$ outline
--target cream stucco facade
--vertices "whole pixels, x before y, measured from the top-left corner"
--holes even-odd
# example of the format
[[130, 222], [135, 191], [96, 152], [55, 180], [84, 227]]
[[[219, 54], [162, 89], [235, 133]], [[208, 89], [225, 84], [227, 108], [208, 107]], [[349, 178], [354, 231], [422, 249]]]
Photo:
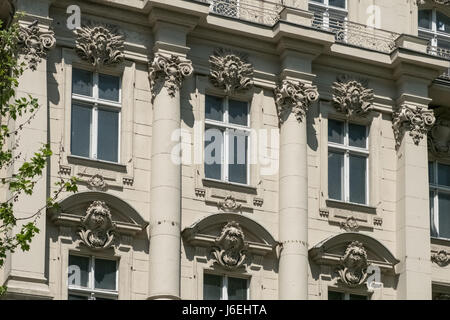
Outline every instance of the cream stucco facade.
[[[60, 210], [49, 211], [37, 221], [40, 232], [33, 240], [30, 251], [10, 254], [0, 274], [0, 282], [8, 286], [6, 298], [67, 299], [70, 292], [68, 276], [70, 254], [116, 261], [115, 299], [204, 299], [205, 275], [211, 274], [229, 278], [246, 279], [248, 299], [293, 299], [326, 300], [335, 294], [363, 296], [370, 299], [426, 299], [450, 297], [450, 239], [432, 233], [430, 223], [430, 191], [435, 185], [428, 179], [431, 163], [450, 164], [449, 118], [446, 108], [450, 108], [449, 52], [419, 35], [419, 10], [435, 9], [450, 17], [450, 5], [444, 1], [388, 0], [342, 1], [344, 7], [326, 7], [328, 1], [291, 0], [270, 2], [259, 0], [202, 1], [186, 0], [17, 0], [17, 10], [26, 12], [20, 23], [26, 28], [37, 19], [40, 34], [50, 33], [56, 42], [41, 55], [36, 71], [28, 70], [20, 80], [19, 94], [33, 94], [42, 106], [32, 123], [23, 131], [18, 152], [28, 154], [42, 143], [50, 143], [54, 154], [32, 197], [22, 197], [15, 210], [18, 216], [27, 216], [43, 206], [59, 178], [78, 177], [79, 193], [60, 195]], [[208, 178], [203, 159], [206, 104], [209, 96], [248, 102], [248, 130], [267, 133], [268, 144], [250, 142], [249, 152], [257, 159], [246, 167], [246, 184]], [[74, 154], [74, 101], [83, 99], [73, 93], [73, 81], [77, 69], [99, 74], [106, 74], [120, 78], [117, 161], [107, 161]], [[331, 122], [366, 127], [365, 150], [356, 150], [365, 160], [363, 201], [351, 201], [348, 176], [354, 163], [342, 167], [342, 200], [330, 197], [330, 133]], [[183, 162], [173, 161], [173, 151], [180, 143], [173, 134], [182, 130]], [[443, 205], [439, 213], [440, 229], [450, 228], [443, 216], [450, 214]], [[80, 8], [81, 28], [69, 28], [76, 16]], [[103, 217], [100, 227], [90, 220], [95, 214]]]

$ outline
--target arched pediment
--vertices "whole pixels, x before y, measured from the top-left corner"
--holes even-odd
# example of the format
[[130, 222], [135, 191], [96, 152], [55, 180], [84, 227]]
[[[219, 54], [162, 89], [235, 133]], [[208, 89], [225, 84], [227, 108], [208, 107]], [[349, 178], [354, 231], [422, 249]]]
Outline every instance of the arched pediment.
[[255, 221], [242, 215], [231, 213], [221, 213], [208, 216], [196, 222], [189, 227], [184, 229], [182, 233], [183, 238], [186, 243], [192, 246], [211, 247], [217, 245], [221, 235], [226, 231], [226, 227], [231, 223], [236, 223], [242, 231], [246, 249], [250, 252], [259, 255], [275, 254], [278, 243], [267, 229]]
[[399, 263], [399, 260], [379, 241], [367, 235], [359, 233], [348, 232], [327, 238], [317, 244], [309, 250], [309, 256], [316, 264], [338, 265], [342, 263], [344, 257], [347, 251], [352, 244], [358, 243], [362, 245], [362, 249], [367, 253], [367, 263], [378, 266], [381, 270], [395, 272], [395, 265]]
[[128, 203], [117, 197], [108, 193], [95, 191], [77, 193], [66, 198], [59, 202], [57, 208], [49, 210], [48, 215], [53, 222], [58, 225], [64, 225], [79, 226], [82, 220], [86, 215], [89, 207], [95, 202], [101, 202], [106, 205], [110, 212], [112, 222], [117, 226], [117, 231], [122, 234], [134, 235], [144, 230], [148, 224], [136, 210], [130, 205]]

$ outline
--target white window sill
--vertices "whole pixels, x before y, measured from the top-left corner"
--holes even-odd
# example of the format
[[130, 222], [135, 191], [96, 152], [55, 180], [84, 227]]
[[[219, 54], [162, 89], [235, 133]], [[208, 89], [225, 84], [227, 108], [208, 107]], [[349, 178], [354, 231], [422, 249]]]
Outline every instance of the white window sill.
[[376, 214], [376, 209], [378, 208], [367, 205], [355, 203], [347, 202], [331, 199], [326, 199], [326, 203], [327, 207], [334, 208], [344, 209], [346, 210], [362, 212], [372, 214]]
[[70, 164], [81, 165], [89, 167], [93, 167], [114, 171], [126, 173], [127, 171], [127, 166], [123, 164], [106, 161], [102, 160], [87, 158], [79, 156], [71, 155], [67, 155], [67, 159]]

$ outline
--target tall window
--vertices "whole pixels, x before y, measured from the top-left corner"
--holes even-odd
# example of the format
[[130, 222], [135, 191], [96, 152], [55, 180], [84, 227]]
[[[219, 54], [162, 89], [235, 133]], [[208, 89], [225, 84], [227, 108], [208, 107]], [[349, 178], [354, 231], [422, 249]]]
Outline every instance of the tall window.
[[368, 200], [368, 159], [369, 155], [368, 144], [368, 127], [343, 121], [339, 121], [328, 119], [328, 195], [330, 199], [361, 204], [367, 204]]
[[221, 98], [207, 95], [205, 109], [205, 177], [207, 178], [242, 184], [249, 184], [249, 170], [248, 166], [249, 152], [249, 136], [250, 132], [248, 103], [227, 98]]
[[423, 37], [430, 40], [431, 50], [438, 53], [445, 53], [441, 49], [450, 50], [450, 18], [441, 12], [435, 9], [428, 9], [424, 10], [419, 10], [418, 16], [419, 36]]
[[432, 237], [443, 238], [450, 239], [450, 166], [436, 162], [430, 162], [429, 165], [430, 200], [431, 232]]
[[120, 127], [121, 97], [121, 82], [119, 77], [98, 73], [83, 70], [74, 68], [72, 82], [72, 101], [71, 124], [71, 154], [83, 157], [113, 162], [119, 162], [119, 141]]
[[333, 291], [329, 290], [331, 291], [328, 291], [328, 300], [368, 300], [368, 297], [365, 295], [360, 295], [347, 293], [343, 292]]
[[329, 29], [337, 31], [343, 28], [344, 21], [346, 20], [348, 14], [347, 9], [347, 0], [309, 0], [309, 11], [313, 12], [314, 14], [313, 26], [318, 27]]
[[204, 300], [248, 300], [249, 298], [248, 279], [235, 278], [226, 276], [222, 276], [209, 274], [204, 274], [203, 295]]
[[68, 300], [116, 300], [118, 297], [118, 290], [117, 285], [118, 281], [117, 260], [108, 260], [91, 257], [73, 255], [69, 255], [68, 282]]

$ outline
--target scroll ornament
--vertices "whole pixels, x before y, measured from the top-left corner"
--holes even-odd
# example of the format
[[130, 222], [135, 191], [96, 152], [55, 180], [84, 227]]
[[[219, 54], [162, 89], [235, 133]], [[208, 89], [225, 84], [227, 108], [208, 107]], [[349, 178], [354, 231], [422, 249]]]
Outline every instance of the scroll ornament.
[[405, 104], [403, 104], [398, 110], [393, 113], [393, 127], [397, 150], [400, 147], [405, 131], [409, 131], [409, 134], [412, 138], [415, 144], [418, 145], [434, 124], [436, 119], [432, 110], [416, 106]]
[[76, 41], [76, 51], [79, 56], [90, 63], [96, 68], [100, 68], [104, 65], [111, 65], [119, 63], [124, 59], [124, 37], [118, 32], [116, 27], [102, 24], [97, 24], [95, 25], [90, 25], [79, 28], [76, 31], [77, 36]]
[[28, 27], [20, 26], [18, 40], [19, 52], [24, 55], [30, 69], [36, 71], [38, 65], [41, 61], [47, 57], [47, 52], [55, 46], [56, 42], [53, 31], [42, 31], [39, 26], [37, 20], [32, 23]]
[[247, 245], [245, 242], [244, 232], [240, 226], [237, 222], [232, 221], [225, 225], [222, 230], [221, 234], [215, 241], [215, 245], [212, 252], [214, 258], [216, 262], [222, 266], [227, 269], [236, 269], [240, 267], [243, 263], [246, 257]]
[[229, 95], [239, 91], [248, 89], [253, 86], [253, 66], [249, 63], [246, 55], [229, 50], [221, 49], [217, 49], [210, 57], [209, 61], [210, 63], [210, 79], [213, 85], [218, 88], [224, 89], [225, 93]]
[[175, 55], [166, 56], [158, 53], [154, 57], [153, 61], [149, 64], [149, 76], [152, 93], [152, 99], [156, 98], [156, 94], [158, 85], [166, 87], [170, 96], [174, 98], [176, 94], [180, 89], [185, 78], [193, 74], [192, 62]]
[[277, 107], [280, 124], [282, 125], [292, 111], [295, 115], [298, 122], [302, 122], [311, 104], [317, 100], [319, 96], [317, 87], [301, 82], [289, 80], [283, 80], [275, 89], [275, 100]]
[[334, 83], [332, 88], [333, 92], [333, 106], [339, 111], [347, 115], [347, 117], [355, 115], [364, 115], [370, 111], [374, 98], [374, 94], [372, 89], [368, 89], [362, 82], [342, 78], [335, 82]]
[[112, 219], [111, 213], [105, 202], [99, 201], [94, 201], [89, 207], [86, 212], [86, 216], [81, 219], [81, 230], [79, 234], [84, 244], [92, 249], [99, 250], [108, 248], [112, 246], [114, 239], [114, 233], [116, 226]]

